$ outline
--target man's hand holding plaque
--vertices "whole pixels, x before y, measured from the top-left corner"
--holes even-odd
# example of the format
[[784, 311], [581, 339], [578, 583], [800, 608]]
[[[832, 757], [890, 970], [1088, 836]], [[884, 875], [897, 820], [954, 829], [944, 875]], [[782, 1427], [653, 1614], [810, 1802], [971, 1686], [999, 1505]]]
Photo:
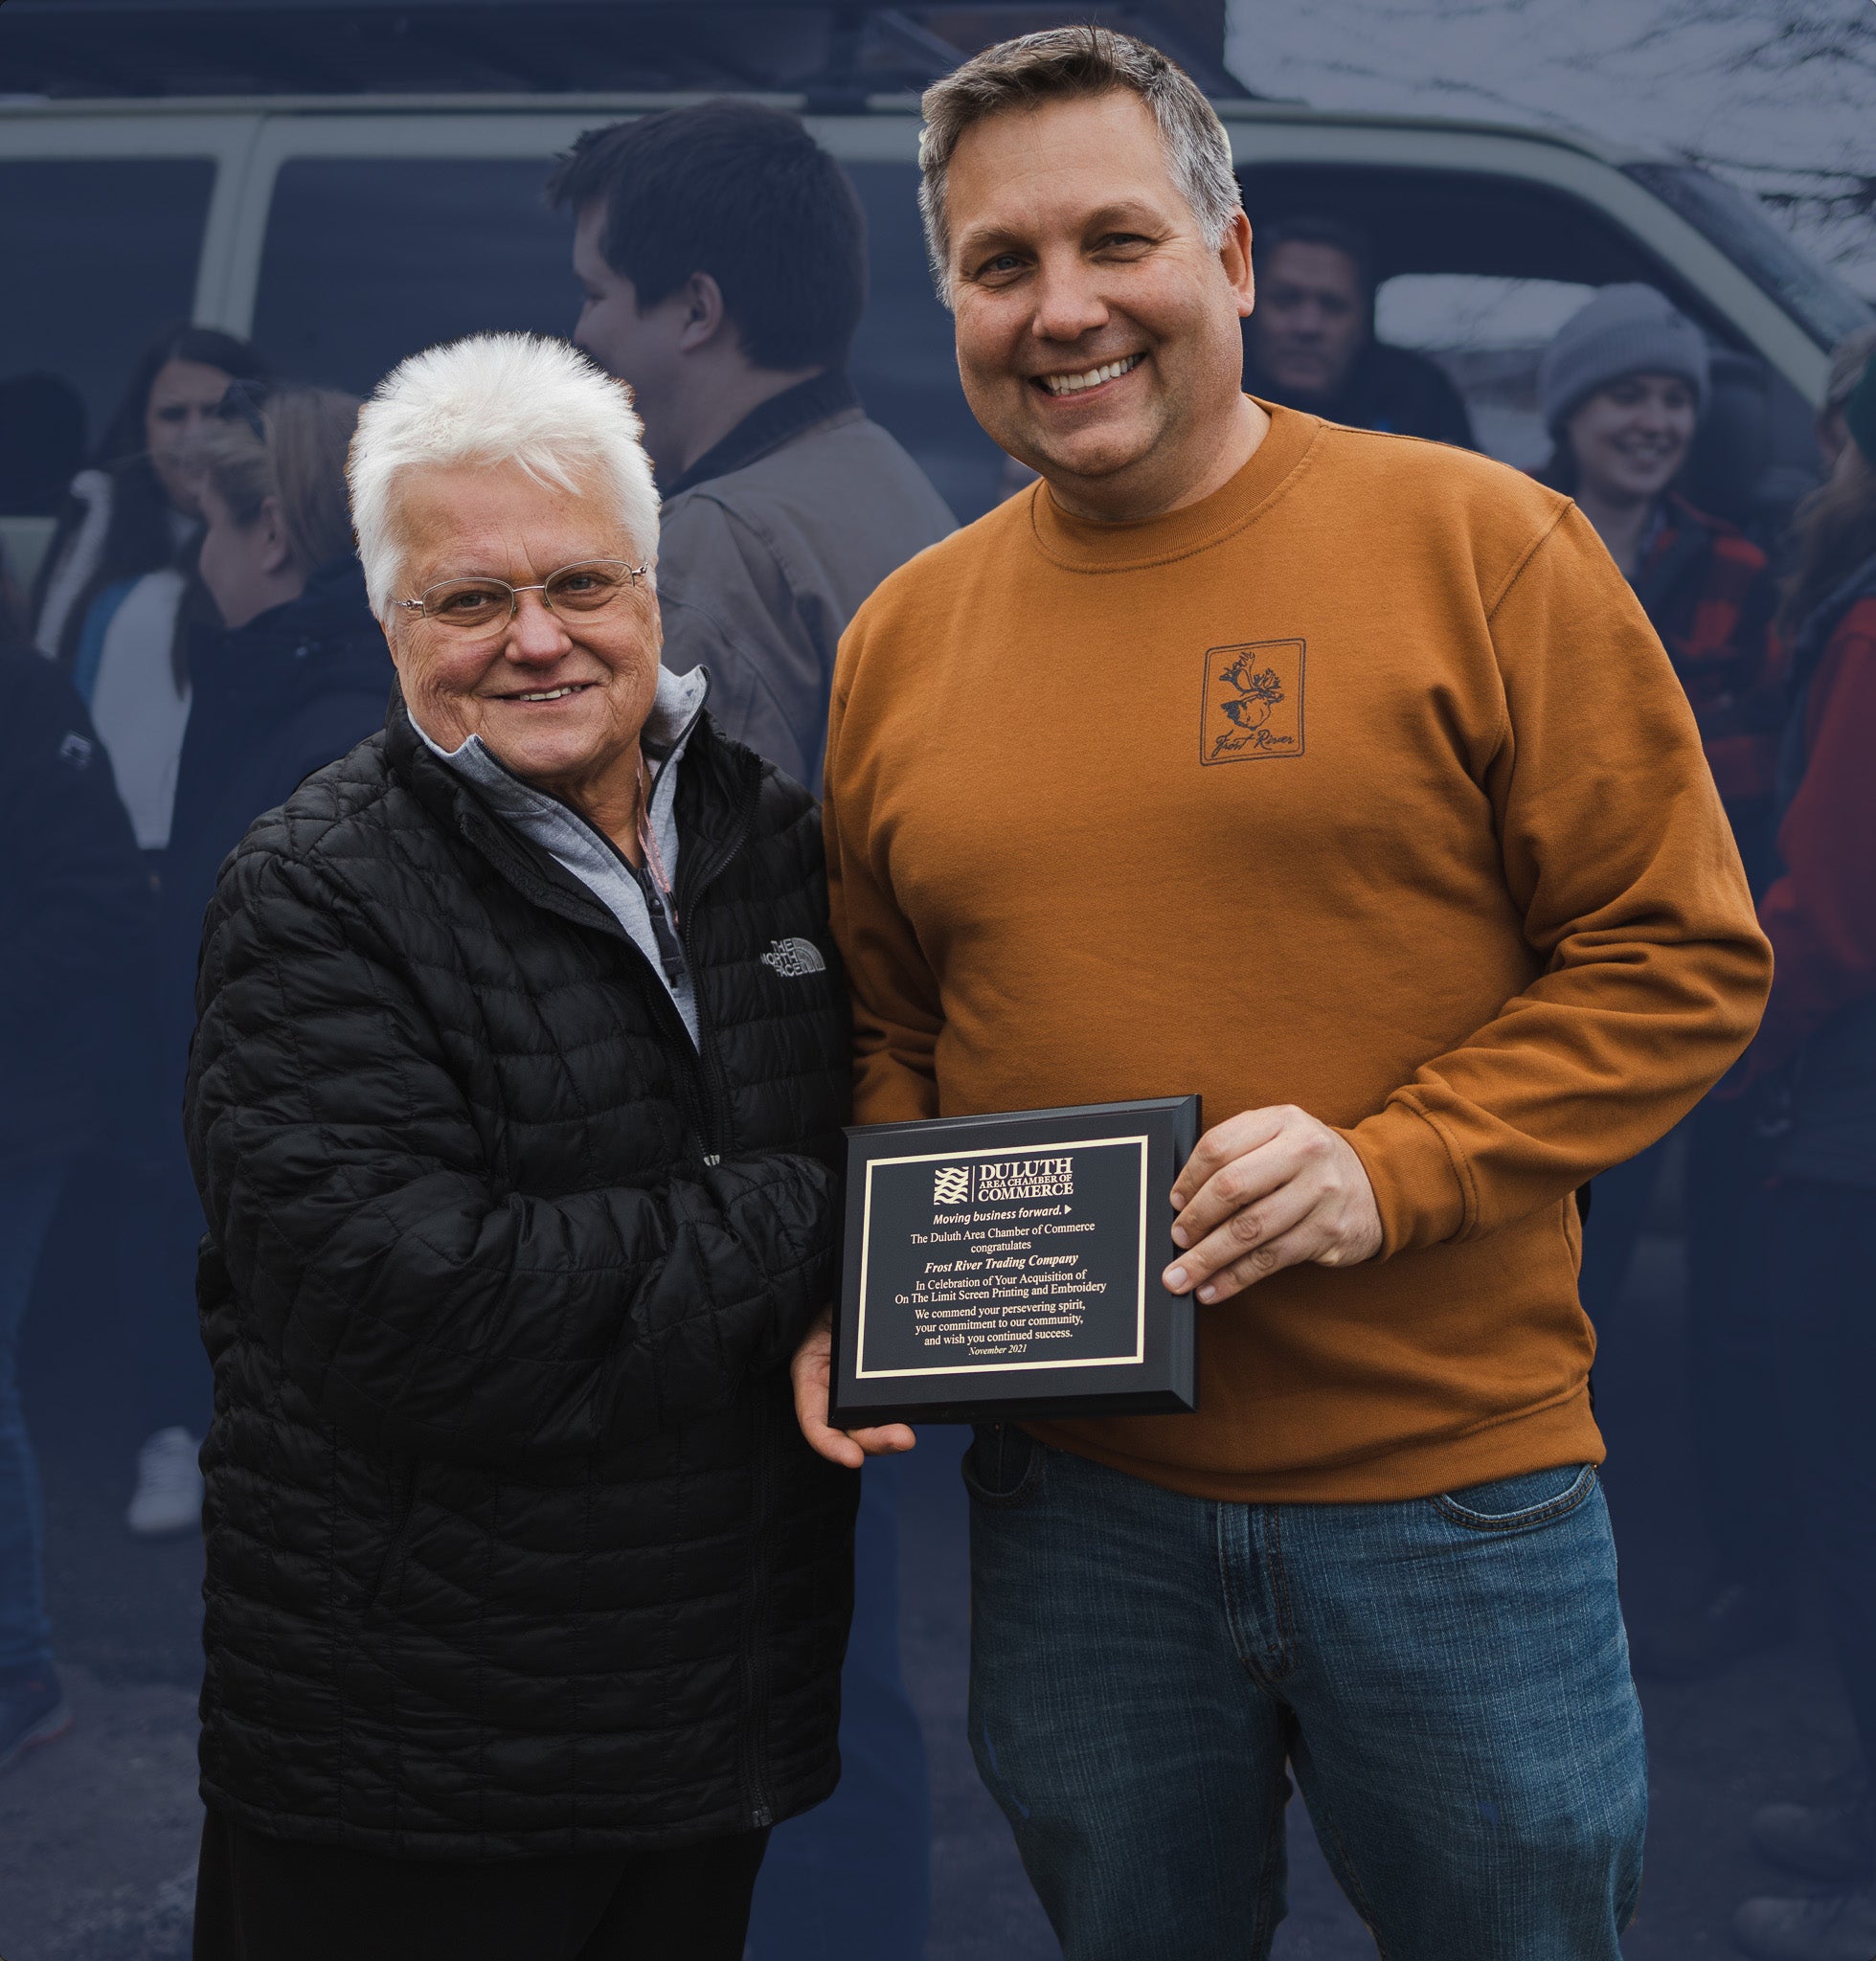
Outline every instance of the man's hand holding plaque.
[[1201, 1303], [1220, 1302], [1284, 1267], [1305, 1263], [1339, 1266], [1361, 1263], [1381, 1251], [1383, 1233], [1373, 1191], [1359, 1155], [1339, 1132], [1294, 1106], [1279, 1106], [1245, 1112], [1216, 1126], [1202, 1138], [1172, 1188], [1172, 1204], [1180, 1209], [1170, 1235], [1183, 1255], [1163, 1274], [1164, 1286], [1175, 1295], [1193, 1293]]

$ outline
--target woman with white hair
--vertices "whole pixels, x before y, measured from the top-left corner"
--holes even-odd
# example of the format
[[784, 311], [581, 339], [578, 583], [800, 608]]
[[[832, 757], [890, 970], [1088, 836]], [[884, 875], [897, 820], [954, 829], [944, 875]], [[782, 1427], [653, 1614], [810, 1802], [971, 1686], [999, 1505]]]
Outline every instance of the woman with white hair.
[[217, 1392], [205, 1455], [208, 1567], [197, 1959], [737, 1957], [768, 1827], [830, 1792], [857, 1479], [809, 1450], [793, 1420], [787, 1363], [834, 1284], [838, 1142], [848, 1093], [845, 992], [827, 931], [819, 819], [808, 794], [712, 727], [703, 675], [660, 670], [656, 494], [627, 394], [563, 343], [490, 335], [426, 351], [395, 370], [361, 414], [349, 471], [360, 555], [401, 686], [387, 726], [257, 823], [224, 868], [207, 920], [185, 1123], [208, 1222], [199, 1293]]

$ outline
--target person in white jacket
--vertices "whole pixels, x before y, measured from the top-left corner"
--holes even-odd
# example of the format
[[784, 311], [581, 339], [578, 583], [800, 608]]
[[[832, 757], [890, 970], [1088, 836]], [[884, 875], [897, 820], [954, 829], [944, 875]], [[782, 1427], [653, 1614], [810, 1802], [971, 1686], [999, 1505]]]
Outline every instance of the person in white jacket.
[[234, 380], [259, 380], [262, 364], [246, 343], [215, 329], [184, 327], [168, 330], [146, 351], [88, 464], [73, 480], [34, 595], [34, 637], [41, 652], [64, 668], [84, 699], [109, 758], [140, 848], [158, 852], [166, 845], [190, 689], [185, 642], [201, 514], [183, 460], [189, 440], [214, 414]]
[[[160, 333], [134, 369], [120, 405], [68, 492], [34, 590], [30, 616], [34, 642], [74, 683], [108, 762], [152, 891], [160, 888], [192, 697], [188, 655], [192, 632], [218, 630], [218, 618], [194, 571], [203, 525], [187, 452], [235, 383], [264, 390], [265, 367], [248, 343], [215, 329], [185, 325]], [[154, 1192], [147, 1172], [175, 1125], [174, 1110], [161, 1102], [151, 1053], [156, 1032], [133, 1015], [122, 1037], [127, 1052], [112, 1132], [125, 1161], [112, 1249], [130, 1287], [153, 1232]], [[140, 1450], [125, 1525], [140, 1537], [194, 1529], [202, 1502], [195, 1433], [208, 1415], [206, 1369], [199, 1411], [151, 1409], [144, 1420], [155, 1426]]]

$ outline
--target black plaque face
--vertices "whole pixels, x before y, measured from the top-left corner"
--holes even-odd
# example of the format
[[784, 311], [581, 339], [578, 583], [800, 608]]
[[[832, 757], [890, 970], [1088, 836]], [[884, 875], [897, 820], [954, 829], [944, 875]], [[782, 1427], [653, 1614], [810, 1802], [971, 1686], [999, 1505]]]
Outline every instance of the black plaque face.
[[1167, 1190], [1197, 1135], [1197, 1099], [1187, 1098], [850, 1130], [846, 1268], [836, 1346], [835, 1420], [848, 1427], [895, 1419], [956, 1420], [970, 1415], [1100, 1413], [1193, 1408], [1191, 1304], [1164, 1292], [1157, 1276], [1172, 1253]]

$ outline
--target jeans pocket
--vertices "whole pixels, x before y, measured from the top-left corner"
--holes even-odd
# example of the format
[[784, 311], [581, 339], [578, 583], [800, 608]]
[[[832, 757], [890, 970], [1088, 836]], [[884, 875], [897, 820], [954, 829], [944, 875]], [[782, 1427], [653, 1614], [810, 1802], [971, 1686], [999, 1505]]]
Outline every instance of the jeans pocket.
[[1010, 1423], [973, 1425], [973, 1438], [960, 1465], [963, 1481], [973, 1500], [993, 1507], [1011, 1507], [1028, 1499], [1040, 1482], [1045, 1459], [1044, 1448], [1025, 1431]]
[[1596, 1486], [1595, 1466], [1583, 1464], [1558, 1467], [1474, 1485], [1435, 1496], [1433, 1502], [1449, 1521], [1481, 1532], [1509, 1532], [1523, 1530], [1562, 1520], [1580, 1506]]

